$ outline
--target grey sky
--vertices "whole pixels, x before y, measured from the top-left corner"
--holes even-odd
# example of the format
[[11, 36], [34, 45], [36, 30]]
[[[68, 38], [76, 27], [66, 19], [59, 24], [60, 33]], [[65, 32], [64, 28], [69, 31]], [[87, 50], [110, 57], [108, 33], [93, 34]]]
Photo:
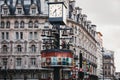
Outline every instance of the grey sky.
[[97, 31], [98, 31], [102, 32], [103, 36], [103, 43], [105, 44], [103, 44], [105, 48], [111, 50], [115, 51], [115, 61], [116, 71], [120, 71], [120, 0], [76, 0], [76, 4], [77, 2], [76, 6], [78, 6], [82, 8], [82, 13], [85, 13], [88, 17], [87, 19], [92, 21], [92, 23], [97, 25]]

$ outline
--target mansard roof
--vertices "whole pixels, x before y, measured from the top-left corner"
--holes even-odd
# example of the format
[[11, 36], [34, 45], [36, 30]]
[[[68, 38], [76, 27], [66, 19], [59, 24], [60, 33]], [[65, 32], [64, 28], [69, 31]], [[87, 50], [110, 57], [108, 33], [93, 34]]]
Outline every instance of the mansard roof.
[[[41, 13], [41, 9], [39, 8], [41, 8], [41, 4], [40, 0], [4, 0], [4, 4], [1, 6], [3, 6], [7, 5], [9, 9], [10, 15], [15, 15], [16, 7], [18, 4], [22, 6], [24, 11], [24, 15], [29, 15], [30, 11], [30, 6], [33, 4], [35, 4], [37, 8], [39, 15]], [[28, 3], [27, 4], [27, 2], [28, 2]]]

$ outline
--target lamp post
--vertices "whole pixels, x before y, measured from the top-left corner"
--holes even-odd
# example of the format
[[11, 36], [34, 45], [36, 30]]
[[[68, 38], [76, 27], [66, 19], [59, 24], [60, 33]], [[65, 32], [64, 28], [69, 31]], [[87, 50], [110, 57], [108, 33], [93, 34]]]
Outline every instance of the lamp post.
[[102, 57], [103, 69], [103, 80], [104, 80], [104, 49], [103, 46], [101, 51], [102, 53]]

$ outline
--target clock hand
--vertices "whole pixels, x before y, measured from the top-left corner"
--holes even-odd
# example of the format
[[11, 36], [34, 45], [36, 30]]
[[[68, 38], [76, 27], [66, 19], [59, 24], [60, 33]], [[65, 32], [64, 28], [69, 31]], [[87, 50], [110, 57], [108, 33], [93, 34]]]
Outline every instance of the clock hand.
[[53, 12], [54, 14], [56, 12], [56, 8]]
[[57, 10], [56, 8], [53, 13], [56, 17], [57, 14], [56, 12]]

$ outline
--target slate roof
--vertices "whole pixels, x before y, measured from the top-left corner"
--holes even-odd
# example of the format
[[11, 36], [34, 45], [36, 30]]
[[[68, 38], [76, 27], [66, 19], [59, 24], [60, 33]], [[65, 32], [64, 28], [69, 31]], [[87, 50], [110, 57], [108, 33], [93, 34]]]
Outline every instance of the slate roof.
[[[30, 7], [33, 3], [34, 4], [36, 5], [38, 9], [38, 10], [39, 15], [41, 12], [41, 4], [40, 0], [28, 0], [26, 1], [30, 1], [30, 4], [25, 4], [24, 2], [25, 0], [16, 0], [16, 1], [16, 2], [14, 2], [15, 4], [14, 6], [13, 2], [13, 1], [15, 1], [15, 0], [9, 0], [4, 0], [4, 4], [1, 6], [7, 5], [9, 9], [10, 15], [15, 15], [16, 7], [17, 3], [18, 4], [22, 5], [24, 11], [24, 15], [31, 15], [29, 14], [30, 12]], [[8, 3], [9, 3], [9, 4], [8, 5]]]

